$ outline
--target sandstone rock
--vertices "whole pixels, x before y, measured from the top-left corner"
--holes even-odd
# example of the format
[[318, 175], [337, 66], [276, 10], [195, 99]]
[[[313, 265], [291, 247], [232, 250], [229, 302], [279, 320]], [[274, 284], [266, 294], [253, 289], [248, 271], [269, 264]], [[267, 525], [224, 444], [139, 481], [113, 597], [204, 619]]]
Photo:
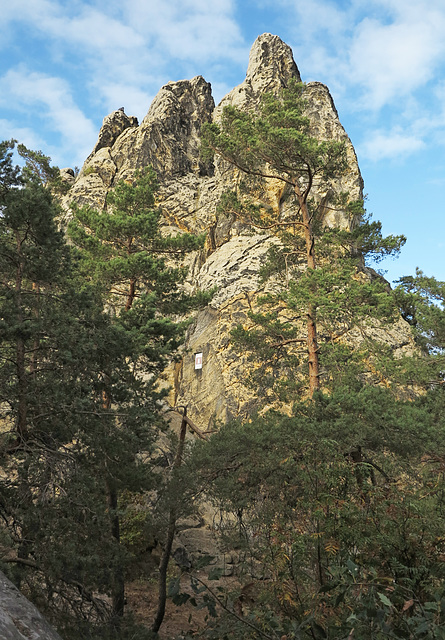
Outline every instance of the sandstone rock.
[[217, 538], [214, 533], [208, 529], [202, 528], [181, 531], [177, 536], [176, 547], [173, 553], [173, 557], [179, 566], [186, 569], [191, 568], [196, 560], [205, 556], [209, 556], [209, 566], [216, 569], [220, 569], [223, 576], [231, 576], [234, 572], [234, 556], [230, 553], [226, 553], [218, 548], [217, 543]]
[[70, 205], [75, 202], [78, 206], [89, 206], [101, 210], [104, 208], [108, 189], [104, 183], [99, 172], [94, 170], [90, 172], [84, 172], [76, 181], [69, 192], [62, 200], [62, 205], [69, 219], [70, 213]]
[[199, 272], [196, 281], [199, 288], [207, 291], [215, 286], [217, 290], [211, 302], [212, 308], [218, 308], [225, 302], [238, 296], [239, 292], [251, 292], [259, 289], [259, 272], [261, 265], [264, 261], [268, 250], [275, 241], [268, 235], [253, 235], [241, 235], [230, 238], [208, 257]]
[[301, 81], [299, 70], [294, 60], [291, 48], [277, 36], [266, 33], [257, 38], [250, 51], [249, 62], [245, 80], [222, 99], [215, 112], [215, 117], [218, 118], [224, 106], [229, 104], [241, 108], [258, 103], [263, 93], [268, 92], [275, 93], [287, 85], [291, 77]]
[[[218, 288], [212, 303], [198, 314], [188, 332], [182, 363], [174, 365], [168, 374], [173, 390], [170, 402], [188, 406], [188, 415], [202, 429], [212, 428], [216, 424], [237, 416], [247, 416], [256, 409], [256, 399], [243, 383], [250, 365], [245, 354], [237, 352], [230, 340], [230, 332], [238, 323], [246, 321], [249, 310], [255, 307], [260, 288], [258, 272], [268, 249], [275, 240], [266, 234], [261, 234], [218, 210], [217, 205], [224, 190], [237, 190], [242, 177], [237, 170], [218, 158], [205, 166], [199, 158], [200, 133], [203, 123], [219, 119], [223, 106], [231, 104], [243, 109], [255, 109], [265, 91], [277, 93], [292, 78], [301, 79], [289, 46], [272, 34], [262, 34], [255, 42], [252, 48], [245, 80], [228, 94], [215, 109], [210, 85], [201, 77], [169, 83], [161, 88], [140, 125], [120, 111], [105, 117], [98, 141], [65, 200], [67, 211], [71, 201], [103, 208], [108, 190], [120, 179], [129, 176], [138, 168], [152, 164], [160, 181], [159, 204], [164, 217], [165, 232], [183, 230], [208, 233], [206, 248], [186, 258], [189, 271], [187, 290]], [[321, 139], [343, 140], [346, 145], [349, 163], [346, 175], [325, 185], [314, 197], [327, 205], [335, 192], [348, 191], [352, 199], [361, 198], [363, 184], [354, 149], [340, 122], [329, 90], [322, 83], [312, 82], [307, 87], [307, 110], [313, 133]], [[261, 198], [285, 217], [293, 206], [281, 181], [268, 180], [263, 183]], [[408, 326], [401, 321], [387, 337], [395, 351], [407, 345], [409, 335]], [[355, 223], [342, 211], [333, 211], [326, 205], [324, 224], [349, 227]], [[202, 370], [194, 370], [194, 352], [203, 352], [204, 361]], [[386, 328], [376, 327], [375, 331], [384, 332]]]
[[60, 169], [60, 176], [63, 181], [67, 183], [71, 186], [74, 184], [75, 180], [75, 175], [73, 169], [69, 168], [62, 168], [64, 169]]
[[23, 594], [0, 572], [0, 638], [3, 640], [62, 640], [58, 633], [49, 625], [34, 605], [29, 602]]
[[98, 140], [93, 150], [85, 164], [88, 166], [89, 159], [102, 148], [107, 147], [112, 147], [116, 140], [125, 129], [138, 125], [137, 119], [134, 117], [129, 118], [122, 110], [116, 110], [104, 118], [102, 127], [100, 131]]

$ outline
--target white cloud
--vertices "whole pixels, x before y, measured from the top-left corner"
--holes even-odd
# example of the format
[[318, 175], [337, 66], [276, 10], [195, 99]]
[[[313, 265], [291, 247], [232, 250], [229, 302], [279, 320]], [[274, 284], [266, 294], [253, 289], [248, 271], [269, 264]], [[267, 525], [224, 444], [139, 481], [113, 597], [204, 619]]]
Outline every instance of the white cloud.
[[71, 66], [84, 73], [83, 87], [89, 91], [91, 101], [101, 109], [114, 109], [117, 102], [129, 104], [128, 110], [142, 118], [148, 109], [147, 96], [155, 94], [166, 81], [210, 74], [215, 61], [237, 63], [241, 69], [247, 64], [248, 49], [244, 44], [241, 30], [234, 17], [235, 4], [234, 0], [170, 0], [159, 3], [143, 0], [114, 0], [90, 2], [83, 0], [67, 4], [58, 0], [16, 0], [13, 11], [6, 12], [0, 19], [5, 26], [25, 27], [30, 37], [38, 37], [46, 43], [41, 45], [51, 51], [51, 62], [67, 68]]
[[75, 149], [79, 157], [84, 157], [94, 142], [97, 136], [96, 128], [75, 103], [72, 97], [68, 83], [62, 79], [35, 72], [29, 72], [24, 66], [10, 70], [0, 80], [0, 104], [9, 106], [13, 105], [18, 115], [34, 110], [37, 117], [43, 124], [42, 129], [49, 128], [60, 134], [63, 148], [67, 150]]
[[[0, 89], [7, 98], [4, 107], [14, 109], [17, 114], [10, 119], [17, 121], [18, 113], [30, 115], [31, 109], [37, 125], [49, 140], [49, 129], [58, 132], [64, 149], [75, 148], [77, 156], [88, 153], [95, 141], [101, 116], [123, 104], [128, 114], [144, 118], [152, 98], [166, 81], [202, 75], [207, 79], [220, 65], [239, 65], [240, 71], [246, 70], [248, 54], [239, 25], [235, 19], [236, 0], [168, 0], [160, 3], [144, 0], [79, 0], [69, 3], [58, 0], [15, 0], [12, 6], [5, 7], [0, 14], [0, 35], [15, 34], [15, 43], [23, 42], [25, 55], [34, 49], [39, 52], [35, 61], [27, 56], [26, 67], [12, 67], [0, 82]], [[95, 125], [85, 114], [87, 109], [96, 120]], [[224, 86], [224, 81], [216, 81], [217, 86]], [[13, 55], [20, 56], [17, 46]], [[5, 48], [6, 56], [13, 54]]]
[[230, 0], [215, 0], [208, 2], [201, 0], [172, 0], [156, 4], [142, 0], [129, 0], [125, 6], [125, 18], [135, 29], [147, 35], [149, 46], [157, 45], [168, 56], [173, 56], [179, 60], [191, 60], [206, 65], [209, 60], [225, 58], [239, 60], [240, 54], [246, 53], [240, 28], [233, 16], [235, 3]]
[[390, 160], [407, 156], [425, 147], [424, 141], [419, 137], [402, 131], [394, 130], [387, 132], [380, 130], [368, 131], [366, 135], [366, 141], [358, 146], [357, 150], [359, 158], [365, 158], [374, 162], [378, 162], [382, 160]]
[[101, 87], [101, 91], [105, 99], [107, 113], [124, 106], [127, 115], [136, 115], [141, 119], [146, 113], [154, 97], [146, 92], [139, 89], [135, 85], [113, 82], [106, 82]]
[[445, 56], [445, 5], [443, 0], [352, 0], [348, 3], [329, 0], [315, 0], [311, 2], [297, 2], [293, 0], [269, 0], [270, 7], [278, 2], [290, 12], [294, 13], [293, 20], [295, 24], [293, 42], [297, 62], [304, 77], [323, 81], [344, 94], [354, 89], [359, 96], [356, 108], [378, 110], [387, 105], [397, 105], [398, 101], [422, 87], [439, 72]]
[[157, 4], [144, 0], [110, 1], [96, 8], [86, 1], [66, 5], [58, 0], [16, 0], [13, 11], [6, 12], [0, 19], [0, 24], [23, 23], [36, 32], [43, 34], [56, 41], [65, 49], [82, 46], [82, 58], [86, 52], [94, 52], [98, 59], [111, 65], [118, 61], [119, 56], [134, 54], [133, 65], [139, 67], [141, 58], [157, 65], [161, 64], [169, 55], [181, 60], [193, 60], [206, 64], [209, 59], [236, 58], [245, 50], [240, 28], [233, 16], [235, 2], [231, 0], [214, 0], [210, 3], [204, 0], [170, 0]]
[[421, 21], [411, 20], [408, 13], [403, 19], [387, 24], [375, 19], [364, 19], [358, 26], [349, 50], [350, 76], [348, 81], [364, 87], [363, 105], [369, 108], [379, 109], [386, 104], [391, 103], [411, 93], [428, 82], [433, 77], [445, 51], [445, 13], [440, 17], [426, 13]]
[[22, 127], [7, 119], [0, 119], [0, 140], [10, 139], [14, 139], [23, 144], [28, 148], [34, 150], [41, 150], [44, 146], [44, 140], [40, 137], [36, 131], [27, 127]]
[[[29, 70], [14, 68], [1, 81], [0, 88], [9, 95], [6, 105], [23, 111], [34, 108], [43, 128], [52, 126], [60, 135], [64, 145], [78, 147], [80, 140], [86, 140], [84, 147], [94, 144], [100, 117], [122, 104], [130, 114], [144, 117], [152, 97], [165, 82], [200, 75], [213, 82], [216, 102], [232, 87], [225, 69], [239, 70], [240, 81], [247, 67], [249, 42], [246, 46], [239, 17], [242, 0], [166, 0], [156, 4], [150, 0], [79, 0], [69, 3], [58, 0], [16, 0], [0, 12], [0, 36], [26, 32], [31, 47], [39, 43], [47, 65], [44, 74], [41, 66]], [[262, 0], [260, 10], [286, 19], [286, 35], [280, 34], [293, 47], [296, 61], [305, 80], [319, 80], [329, 85], [343, 112], [363, 112], [364, 138], [367, 117], [376, 132], [364, 147], [367, 158], [386, 158], [414, 151], [425, 137], [425, 126], [430, 133], [443, 131], [443, 109], [425, 108], [422, 90], [439, 76], [445, 57], [445, 6], [442, 0], [313, 0], [307, 3], [293, 0]], [[97, 119], [95, 125], [85, 114], [87, 110]], [[383, 125], [377, 120], [383, 113], [388, 120]]]

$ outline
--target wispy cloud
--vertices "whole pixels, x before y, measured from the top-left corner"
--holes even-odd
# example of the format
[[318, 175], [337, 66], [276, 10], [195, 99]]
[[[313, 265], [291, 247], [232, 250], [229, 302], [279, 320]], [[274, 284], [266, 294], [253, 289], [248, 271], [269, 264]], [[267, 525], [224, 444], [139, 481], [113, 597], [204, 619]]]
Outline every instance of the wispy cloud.
[[[10, 112], [5, 118], [17, 127], [23, 126], [19, 119], [27, 105], [39, 105], [34, 114], [43, 129], [49, 126], [60, 136], [65, 149], [81, 140], [91, 140], [105, 114], [124, 105], [128, 113], [143, 118], [152, 98], [165, 82], [201, 74], [213, 83], [216, 101], [244, 77], [251, 41], [246, 43], [239, 17], [241, 0], [170, 0], [157, 4], [143, 0], [78, 0], [68, 3], [57, 0], [16, 0], [0, 12], [0, 46], [5, 61], [11, 58], [9, 71], [0, 81]], [[342, 113], [359, 114], [363, 119], [362, 147], [367, 158], [388, 158], [415, 152], [429, 136], [445, 140], [444, 114], [439, 89], [434, 98], [436, 104], [425, 104], [422, 92], [432, 87], [444, 73], [445, 47], [445, 7], [442, 0], [313, 0], [309, 3], [290, 0], [261, 0], [260, 9], [280, 16], [285, 32], [279, 34], [293, 47], [296, 61], [305, 80], [319, 80], [328, 84]], [[15, 66], [11, 50], [20, 59], [19, 42], [26, 49], [39, 51], [43, 57], [35, 63], [29, 54], [25, 66]], [[257, 4], [249, 0], [250, 11], [256, 11]]]
[[395, 130], [389, 131], [378, 130], [367, 132], [367, 136], [365, 141], [357, 146], [358, 157], [376, 162], [384, 159], [389, 160], [406, 156], [425, 147], [425, 142], [420, 138], [402, 131]]
[[125, 4], [125, 18], [138, 32], [146, 34], [153, 44], [159, 45], [164, 55], [174, 57], [179, 60], [191, 60], [205, 65], [210, 60], [221, 60], [221, 52], [225, 58], [239, 61], [240, 55], [246, 52], [240, 28], [234, 18], [235, 3], [230, 0], [214, 0], [210, 3], [205, 0], [173, 0], [156, 4], [140, 0], [131, 0]]
[[[151, 100], [162, 85], [169, 80], [210, 74], [221, 64], [239, 65], [240, 71], [247, 62], [248, 49], [243, 40], [241, 30], [234, 17], [235, 0], [170, 0], [157, 4], [143, 0], [97, 0], [66, 3], [59, 0], [15, 0], [14, 5], [3, 8], [0, 14], [0, 47], [6, 60], [15, 60], [10, 45], [14, 39], [15, 58], [21, 59], [17, 44], [24, 41], [26, 50], [38, 49], [40, 59], [35, 61], [28, 56], [26, 66], [10, 64], [9, 70], [0, 80], [0, 88], [11, 113], [6, 119], [17, 129], [21, 126], [19, 115], [34, 107], [33, 117], [42, 129], [50, 127], [60, 136], [62, 148], [66, 150], [74, 144], [79, 155], [86, 150], [80, 141], [91, 147], [97, 135], [98, 125], [105, 114], [123, 105], [128, 113], [142, 118], [148, 110]], [[44, 74], [42, 70], [41, 60], [45, 60]]]
[[[5, 138], [10, 139], [14, 139], [22, 143], [27, 147], [35, 150], [44, 148], [45, 142], [34, 129], [19, 126], [7, 119], [0, 119], [0, 129], [9, 133]], [[46, 151], [47, 155], [50, 152]]]
[[329, 84], [335, 83], [348, 89], [355, 88], [359, 96], [361, 109], [377, 110], [415, 91], [432, 79], [443, 62], [445, 51], [445, 7], [442, 0], [352, 0], [348, 3], [335, 3], [330, 0], [316, 0], [310, 3], [296, 3], [291, 0], [277, 0], [296, 14], [295, 26], [294, 49], [301, 58], [300, 65], [310, 75], [329, 74]]
[[366, 18], [359, 23], [349, 48], [349, 65], [350, 69], [349, 82], [358, 84], [364, 91], [361, 101], [363, 107], [377, 109], [401, 99], [417, 90], [433, 78], [438, 66], [442, 62], [445, 51], [445, 12], [440, 16], [434, 11], [427, 10], [418, 17], [409, 11], [402, 17], [396, 17], [393, 22], [386, 24], [381, 20]]
[[[80, 157], [85, 157], [85, 153], [97, 136], [97, 131], [93, 124], [75, 103], [71, 94], [69, 85], [65, 80], [34, 72], [29, 71], [23, 66], [8, 71], [0, 80], [0, 103], [3, 107], [12, 101], [19, 114], [34, 110], [39, 116], [43, 128], [54, 130], [60, 134], [63, 149], [75, 148]], [[21, 127], [16, 123], [9, 123], [17, 132]], [[81, 141], [85, 141], [83, 145]]]
[[78, 52], [80, 63], [107, 83], [114, 77], [118, 85], [124, 79], [127, 86], [131, 82], [147, 85], [151, 79], [158, 82], [163, 70], [170, 68], [172, 59], [178, 62], [199, 64], [203, 73], [213, 63], [225, 59], [242, 63], [248, 50], [243, 40], [240, 28], [233, 17], [234, 3], [230, 0], [214, 0], [210, 3], [199, 0], [176, 0], [155, 4], [144, 0], [110, 1], [105, 5], [97, 2], [100, 9], [85, 1], [67, 5], [55, 0], [17, 0], [14, 12], [8, 11], [0, 20], [3, 24], [26, 23], [29, 29], [46, 37], [49, 42], [57, 43], [59, 55], [75, 56]]
[[[445, 72], [445, 6], [442, 0], [353, 0], [338, 2], [334, 0], [319, 0], [297, 3], [292, 0], [274, 0], [294, 16], [295, 32], [291, 43], [304, 80], [316, 79], [328, 83], [342, 113], [362, 114], [363, 121], [361, 150], [364, 158], [376, 160], [406, 156], [419, 150], [434, 136], [436, 142], [443, 137], [445, 122], [443, 110], [439, 105], [440, 99], [434, 89], [440, 84]], [[430, 100], [426, 99], [424, 92], [431, 94]]]

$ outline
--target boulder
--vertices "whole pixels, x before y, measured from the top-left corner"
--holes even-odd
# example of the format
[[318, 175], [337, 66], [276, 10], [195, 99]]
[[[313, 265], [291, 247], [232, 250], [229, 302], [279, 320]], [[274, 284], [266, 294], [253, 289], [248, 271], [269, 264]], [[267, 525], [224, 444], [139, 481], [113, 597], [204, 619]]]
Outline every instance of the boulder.
[[36, 608], [13, 584], [1, 571], [0, 574], [0, 636], [1, 640], [63, 640], [60, 636], [49, 624]]

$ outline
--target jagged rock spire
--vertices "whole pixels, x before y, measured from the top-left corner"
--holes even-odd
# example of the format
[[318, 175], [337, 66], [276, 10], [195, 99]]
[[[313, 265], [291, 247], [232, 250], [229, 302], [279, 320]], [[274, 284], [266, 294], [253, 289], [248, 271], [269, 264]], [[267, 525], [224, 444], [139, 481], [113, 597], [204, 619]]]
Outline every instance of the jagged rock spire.
[[284, 83], [291, 78], [295, 78], [299, 81], [301, 80], [299, 71], [293, 57], [292, 49], [277, 36], [265, 32], [256, 39], [250, 51], [249, 62], [246, 75], [246, 79], [259, 88], [258, 83], [270, 84], [272, 80], [279, 80]]
[[217, 119], [224, 105], [231, 104], [240, 108], [249, 103], [256, 103], [264, 92], [276, 92], [288, 84], [291, 77], [301, 81], [300, 73], [293, 57], [292, 49], [277, 36], [265, 32], [257, 38], [251, 48], [246, 76], [244, 81], [223, 98], [215, 113]]
[[[177, 395], [171, 399], [173, 405], [178, 403], [188, 405], [196, 423], [204, 429], [210, 427], [214, 420], [223, 422], [233, 417], [244, 416], [255, 410], [255, 398], [241, 384], [248, 363], [235, 351], [230, 339], [231, 329], [245, 319], [262, 287], [259, 272], [273, 238], [251, 229], [218, 206], [223, 192], [237, 189], [242, 178], [233, 167], [218, 158], [204, 166], [200, 157], [200, 135], [203, 124], [218, 118], [224, 105], [231, 104], [241, 108], [255, 109], [265, 92], [277, 93], [293, 79], [302, 80], [290, 47], [277, 36], [266, 33], [257, 38], [252, 47], [245, 80], [226, 95], [215, 110], [210, 84], [200, 77], [168, 83], [161, 88], [139, 126], [121, 111], [116, 111], [105, 119], [97, 144], [66, 199], [102, 208], [108, 192], [119, 179], [129, 177], [138, 168], [152, 164], [160, 184], [158, 200], [166, 233], [184, 230], [208, 234], [207, 248], [186, 258], [189, 269], [186, 287], [217, 288], [217, 293], [209, 306], [198, 314], [195, 325], [190, 327], [183, 362], [175, 368], [171, 385]], [[349, 163], [348, 174], [314, 195], [326, 199], [329, 190], [348, 191], [352, 199], [361, 197], [362, 182], [354, 150], [340, 122], [328, 89], [319, 83], [309, 83], [307, 94], [307, 108], [314, 137], [345, 141]], [[282, 185], [270, 180], [265, 186], [264, 197], [268, 205], [284, 213], [286, 207], [292, 206], [291, 199], [285, 197]], [[326, 211], [325, 224], [346, 225], [350, 222], [345, 213]], [[190, 353], [204, 353], [204, 366], [198, 378]]]

